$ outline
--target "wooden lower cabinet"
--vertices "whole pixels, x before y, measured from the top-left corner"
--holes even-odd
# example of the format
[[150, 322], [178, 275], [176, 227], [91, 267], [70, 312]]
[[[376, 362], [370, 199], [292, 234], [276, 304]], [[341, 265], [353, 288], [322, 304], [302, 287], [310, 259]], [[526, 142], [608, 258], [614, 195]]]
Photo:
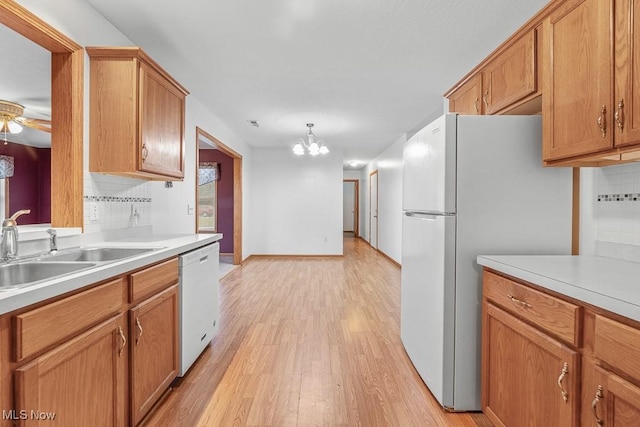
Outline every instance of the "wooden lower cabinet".
[[39, 425], [72, 427], [99, 426], [126, 426], [127, 397], [128, 393], [126, 337], [126, 327], [123, 315], [118, 315], [98, 325], [19, 368], [15, 371], [16, 409], [13, 417], [23, 426], [35, 426]]
[[579, 398], [578, 391], [579, 353], [523, 322], [507, 312], [485, 301], [483, 331], [483, 409], [485, 413], [496, 426], [577, 426], [576, 408]]
[[138, 424], [167, 389], [172, 381], [176, 378], [178, 370], [178, 294], [177, 285], [173, 285], [162, 292], [142, 302], [130, 310], [129, 314], [130, 334], [132, 341], [130, 348], [131, 354], [131, 419], [132, 425]]
[[[611, 313], [599, 308], [558, 294], [548, 295], [545, 289], [485, 270], [483, 277], [482, 375], [482, 409], [495, 426], [579, 426], [589, 427], [640, 426], [640, 322]], [[576, 320], [568, 323], [565, 316], [554, 316], [560, 306], [566, 313], [572, 313]], [[575, 339], [564, 326], [571, 323], [575, 324]], [[541, 317], [548, 320], [557, 319], [556, 324], [540, 322]], [[563, 391], [567, 393], [565, 402]]]
[[636, 426], [640, 425], [640, 388], [620, 377], [596, 365], [593, 361], [584, 362], [583, 372], [581, 426], [605, 426], [609, 427]]

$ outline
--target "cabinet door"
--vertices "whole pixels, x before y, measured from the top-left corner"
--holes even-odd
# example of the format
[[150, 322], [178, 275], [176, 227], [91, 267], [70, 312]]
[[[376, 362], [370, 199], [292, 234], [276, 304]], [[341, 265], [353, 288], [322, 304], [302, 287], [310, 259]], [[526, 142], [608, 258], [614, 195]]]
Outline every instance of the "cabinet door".
[[599, 151], [613, 147], [612, 98], [611, 78], [612, 74], [610, 31], [610, 2], [599, 0], [569, 0], [545, 20], [543, 28], [543, 53], [545, 65], [543, 75], [543, 160], [560, 159]]
[[183, 167], [184, 145], [183, 137], [184, 121], [184, 95], [167, 82], [165, 78], [144, 64], [140, 62], [140, 96], [139, 100], [140, 130], [140, 158], [139, 167], [141, 171], [181, 178], [183, 177]]
[[581, 426], [604, 426], [611, 427], [640, 425], [640, 388], [629, 382], [589, 362], [584, 364], [583, 370], [582, 413]]
[[465, 115], [477, 115], [482, 114], [482, 104], [481, 100], [482, 90], [482, 77], [480, 73], [460, 87], [448, 97], [449, 101], [449, 111]]
[[615, 146], [621, 146], [640, 143], [640, 0], [615, 0], [615, 7], [615, 87], [614, 104]]
[[577, 422], [577, 407], [580, 397], [578, 393], [579, 374], [578, 353], [486, 301], [484, 305], [483, 327], [482, 378], [483, 385], [482, 406], [485, 413], [496, 426], [575, 426]]
[[134, 425], [138, 423], [167, 389], [172, 381], [176, 378], [178, 370], [178, 301], [177, 284], [144, 301], [130, 311], [131, 361], [131, 403], [132, 421]]
[[[20, 368], [15, 372], [17, 417], [22, 419], [22, 425], [40, 425], [38, 418], [48, 426], [80, 427], [89, 426], [124, 426], [126, 422], [127, 382], [127, 357], [124, 318], [120, 315], [99, 325], [69, 341]], [[48, 419], [42, 417], [54, 417]]]
[[489, 63], [483, 71], [483, 101], [485, 114], [493, 114], [506, 107], [536, 92], [536, 58], [535, 29], [530, 32], [517, 41], [510, 47]]

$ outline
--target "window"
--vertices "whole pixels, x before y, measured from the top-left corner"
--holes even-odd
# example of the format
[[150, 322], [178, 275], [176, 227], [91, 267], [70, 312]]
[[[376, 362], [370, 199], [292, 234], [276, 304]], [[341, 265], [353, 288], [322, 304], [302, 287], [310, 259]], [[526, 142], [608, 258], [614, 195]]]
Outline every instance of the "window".
[[211, 162], [199, 162], [198, 185], [198, 216], [199, 232], [215, 232], [217, 228], [217, 181], [220, 175], [219, 167], [219, 163]]

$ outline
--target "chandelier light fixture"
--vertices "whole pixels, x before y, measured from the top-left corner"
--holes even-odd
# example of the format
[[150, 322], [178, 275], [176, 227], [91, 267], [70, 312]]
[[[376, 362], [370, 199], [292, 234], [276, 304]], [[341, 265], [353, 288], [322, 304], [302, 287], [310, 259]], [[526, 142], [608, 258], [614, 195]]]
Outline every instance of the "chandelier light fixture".
[[329, 150], [327, 146], [325, 146], [322, 140], [316, 140], [316, 138], [312, 131], [313, 123], [307, 123], [308, 131], [306, 135], [307, 139], [306, 140], [302, 138], [299, 141], [293, 148], [293, 153], [297, 155], [305, 155], [305, 150], [312, 156], [316, 156], [319, 154], [323, 155], [329, 153]]

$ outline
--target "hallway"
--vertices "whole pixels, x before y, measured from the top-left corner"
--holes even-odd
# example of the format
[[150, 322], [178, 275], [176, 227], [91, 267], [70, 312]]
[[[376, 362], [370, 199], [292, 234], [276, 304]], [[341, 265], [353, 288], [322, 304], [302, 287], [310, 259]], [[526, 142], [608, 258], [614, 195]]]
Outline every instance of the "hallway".
[[482, 414], [447, 414], [442, 411], [415, 372], [403, 349], [399, 333], [400, 269], [359, 238], [344, 237], [345, 257], [256, 257], [248, 260], [221, 280], [220, 298], [222, 315], [219, 334], [180, 383], [175, 387], [146, 425], [224, 426], [233, 425], [272, 426], [318, 425], [407, 426], [490, 426]]

